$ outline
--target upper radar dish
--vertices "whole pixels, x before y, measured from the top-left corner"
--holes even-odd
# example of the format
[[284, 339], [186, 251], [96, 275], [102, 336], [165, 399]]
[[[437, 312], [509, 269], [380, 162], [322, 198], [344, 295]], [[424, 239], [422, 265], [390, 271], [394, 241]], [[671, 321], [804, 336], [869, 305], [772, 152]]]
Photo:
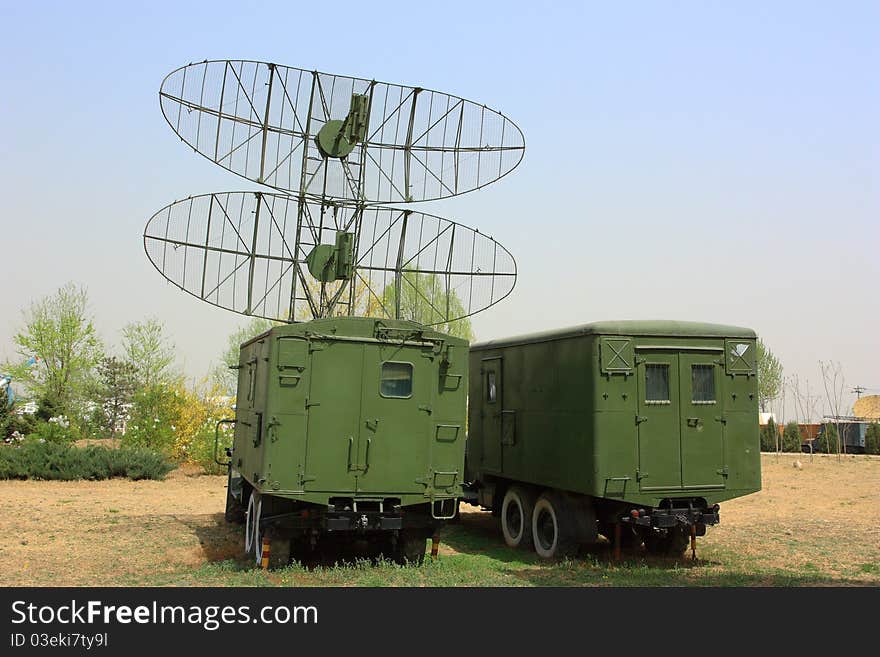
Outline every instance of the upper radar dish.
[[516, 167], [524, 155], [524, 138], [519, 128], [501, 113], [462, 98], [417, 87], [410, 87], [253, 61], [219, 60], [190, 64], [171, 72], [161, 84], [160, 101], [164, 117], [177, 134], [200, 154], [239, 176], [281, 191], [314, 198], [350, 200], [363, 203], [401, 203], [441, 199], [469, 192], [494, 182]]

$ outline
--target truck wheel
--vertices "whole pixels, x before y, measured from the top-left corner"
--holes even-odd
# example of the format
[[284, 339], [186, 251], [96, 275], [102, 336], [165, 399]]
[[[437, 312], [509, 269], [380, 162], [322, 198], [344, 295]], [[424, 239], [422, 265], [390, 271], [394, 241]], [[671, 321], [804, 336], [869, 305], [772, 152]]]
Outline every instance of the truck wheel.
[[231, 470], [228, 476], [227, 484], [226, 507], [224, 516], [227, 523], [236, 524], [240, 525], [245, 523], [246, 515], [246, 510], [240, 500], [236, 499], [232, 493], [231, 480]]
[[535, 551], [541, 557], [545, 559], [556, 559], [575, 555], [577, 548], [575, 525], [571, 512], [560, 495], [546, 491], [539, 496], [534, 506], [532, 517], [532, 532]]
[[259, 564], [261, 548], [260, 543], [261, 540], [260, 536], [259, 523], [261, 508], [262, 507], [259, 491], [252, 491], [249, 500], [245, 518], [245, 533], [244, 537], [245, 545], [245, 554], [248, 555], [254, 554]]
[[689, 534], [684, 527], [675, 527], [665, 530], [664, 534], [657, 530], [653, 530], [644, 537], [644, 542], [647, 552], [651, 554], [679, 557], [683, 555], [689, 544]]
[[516, 548], [521, 547], [529, 549], [532, 545], [532, 518], [535, 501], [534, 494], [527, 489], [520, 486], [511, 486], [506, 492], [503, 500], [501, 512], [501, 525], [505, 543], [510, 547]]
[[422, 564], [424, 560], [426, 549], [426, 538], [425, 533], [405, 530], [401, 530], [399, 534], [394, 554], [394, 561], [400, 565], [411, 565], [418, 566]]

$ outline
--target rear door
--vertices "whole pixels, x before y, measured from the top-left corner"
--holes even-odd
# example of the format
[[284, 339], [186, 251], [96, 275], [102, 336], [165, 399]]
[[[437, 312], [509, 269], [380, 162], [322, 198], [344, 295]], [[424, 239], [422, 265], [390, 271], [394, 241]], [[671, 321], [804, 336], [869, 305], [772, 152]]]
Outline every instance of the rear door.
[[724, 435], [723, 411], [719, 394], [721, 383], [721, 365], [716, 362], [718, 355], [710, 352], [687, 352], [679, 354], [681, 401], [681, 439], [682, 487], [690, 489], [723, 487], [725, 482]]
[[424, 487], [416, 482], [417, 477], [428, 470], [430, 402], [432, 384], [436, 385], [428, 361], [417, 346], [384, 345], [378, 348], [368, 344], [365, 349], [357, 466], [358, 491], [370, 493], [389, 493], [424, 492]]
[[485, 358], [481, 363], [482, 379], [482, 411], [480, 419], [482, 440], [481, 445], [481, 463], [482, 469], [491, 472], [501, 472], [502, 466], [502, 448], [501, 439], [503, 399], [502, 378], [502, 359], [499, 357]]
[[679, 354], [668, 351], [645, 351], [640, 353], [637, 368], [638, 390], [638, 414], [636, 418], [638, 426], [639, 463], [637, 477], [641, 491], [677, 488], [681, 486], [680, 415]]
[[362, 395], [363, 344], [348, 342], [323, 341], [312, 345], [309, 396], [306, 403], [308, 419], [306, 454], [306, 470], [309, 476], [304, 489], [311, 491], [344, 493], [356, 491], [356, 476], [359, 471], [359, 420]]

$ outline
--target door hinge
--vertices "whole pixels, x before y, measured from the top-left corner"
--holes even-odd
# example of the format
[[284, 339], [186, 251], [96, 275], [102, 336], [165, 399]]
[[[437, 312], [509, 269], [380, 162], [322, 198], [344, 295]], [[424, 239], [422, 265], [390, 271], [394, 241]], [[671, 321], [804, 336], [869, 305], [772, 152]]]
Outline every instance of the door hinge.
[[721, 469], [716, 471], [717, 474], [719, 474], [725, 478], [729, 477], [729, 471], [727, 466], [725, 466]]
[[728, 419], [724, 416], [715, 416], [715, 421], [719, 422], [722, 424], [726, 424]]
[[639, 482], [643, 479], [648, 477], [648, 473], [643, 473], [638, 470], [636, 470], [636, 481]]
[[308, 397], [305, 402], [305, 408], [307, 409], [313, 406], [319, 406], [320, 402], [309, 401]]

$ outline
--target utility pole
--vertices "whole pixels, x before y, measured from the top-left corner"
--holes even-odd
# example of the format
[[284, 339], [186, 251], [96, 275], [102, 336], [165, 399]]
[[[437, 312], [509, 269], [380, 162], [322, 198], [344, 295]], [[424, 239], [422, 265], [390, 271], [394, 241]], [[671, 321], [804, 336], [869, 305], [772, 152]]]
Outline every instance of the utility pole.
[[857, 399], [860, 399], [860, 395], [866, 391], [866, 388], [862, 386], [857, 385], [850, 390], [857, 395]]

